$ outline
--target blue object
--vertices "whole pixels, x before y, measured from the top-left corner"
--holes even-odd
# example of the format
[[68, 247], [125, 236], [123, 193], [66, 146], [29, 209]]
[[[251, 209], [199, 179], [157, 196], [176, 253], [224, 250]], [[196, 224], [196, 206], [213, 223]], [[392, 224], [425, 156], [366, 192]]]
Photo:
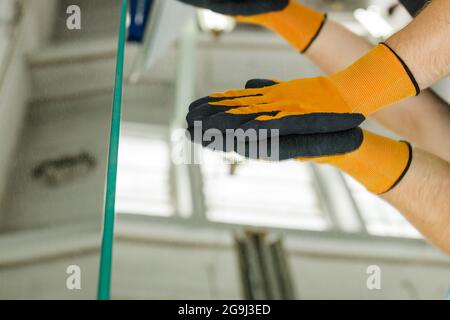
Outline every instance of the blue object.
[[153, 1], [154, 0], [130, 0], [130, 11], [129, 9], [130, 17], [130, 23], [128, 33], [128, 41], [133, 42], [137, 42], [141, 43], [143, 41], [145, 32], [149, 17], [150, 11]]

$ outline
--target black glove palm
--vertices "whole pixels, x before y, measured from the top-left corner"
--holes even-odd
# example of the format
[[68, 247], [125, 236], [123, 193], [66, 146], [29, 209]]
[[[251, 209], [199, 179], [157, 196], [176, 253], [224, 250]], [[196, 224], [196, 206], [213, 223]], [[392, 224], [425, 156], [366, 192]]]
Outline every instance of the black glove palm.
[[187, 4], [202, 8], [209, 9], [218, 13], [235, 16], [241, 15], [242, 16], [248, 16], [267, 13], [276, 11], [280, 11], [284, 9], [289, 4], [289, 0], [220, 0], [178, 0]]

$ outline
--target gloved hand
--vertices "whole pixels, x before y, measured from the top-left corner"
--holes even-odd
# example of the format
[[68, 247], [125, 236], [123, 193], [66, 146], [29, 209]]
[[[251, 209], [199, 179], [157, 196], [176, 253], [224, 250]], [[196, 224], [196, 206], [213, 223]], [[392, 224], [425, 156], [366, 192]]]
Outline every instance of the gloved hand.
[[222, 14], [234, 16], [238, 22], [257, 24], [265, 27], [277, 33], [284, 38], [293, 46], [302, 52], [306, 51], [320, 32], [321, 29], [326, 20], [326, 15], [316, 11], [301, 4], [294, 0], [195, 0], [180, 0], [181, 2], [203, 8], [206, 8]]
[[238, 16], [236, 15], [249, 16], [280, 11], [286, 8], [291, 0], [256, 0], [258, 1], [252, 0], [178, 0], [184, 3], [198, 7], [208, 9], [225, 15]]
[[301, 79], [279, 83], [268, 87], [229, 91], [213, 94], [208, 97], [200, 99], [191, 104], [187, 118], [188, 126], [192, 125], [193, 121], [202, 121], [204, 129], [216, 128], [223, 131], [227, 129], [278, 129], [280, 135], [325, 133], [346, 130], [356, 127], [368, 116], [382, 108], [411, 96], [419, 94], [420, 90], [409, 69], [393, 51], [386, 44], [380, 44], [366, 55], [349, 67], [333, 75], [314, 78]]
[[[214, 150], [223, 151], [234, 151], [246, 157], [267, 160], [279, 160], [296, 159], [302, 161], [312, 161], [318, 164], [328, 164], [340, 169], [353, 177], [361, 183], [372, 193], [381, 194], [391, 190], [401, 180], [408, 170], [412, 159], [412, 148], [407, 142], [400, 142], [357, 128], [337, 133], [306, 135], [292, 135], [280, 137], [278, 155], [274, 155], [275, 150], [271, 150], [271, 140], [266, 141], [264, 148], [260, 143], [255, 150], [252, 146], [252, 142], [235, 142], [234, 149], [226, 148], [225, 143], [212, 145]], [[202, 145], [211, 148], [211, 142], [204, 140]], [[261, 149], [268, 150], [261, 153]]]
[[[312, 161], [319, 164], [327, 164], [332, 165], [348, 173], [361, 183], [370, 191], [377, 194], [385, 193], [393, 188], [401, 180], [408, 170], [412, 159], [412, 149], [409, 143], [396, 141], [356, 128], [346, 131], [332, 133], [301, 135], [287, 135], [278, 137], [278, 144], [272, 144], [272, 140], [260, 141], [240, 141], [232, 137], [233, 142], [224, 138], [230, 138], [219, 131], [209, 137], [204, 131], [196, 132], [194, 127], [188, 128], [189, 136], [195, 143], [199, 143], [206, 147], [216, 150], [229, 152], [234, 151], [246, 157], [269, 160], [277, 160], [296, 159], [302, 161]], [[265, 80], [251, 80], [246, 86], [256, 88], [270, 86], [274, 84]]]
[[195, 125], [187, 129], [187, 137], [194, 142], [214, 151], [231, 152], [235, 152], [247, 158], [258, 159], [273, 161], [280, 161], [304, 157], [323, 157], [349, 153], [358, 149], [361, 145], [363, 141], [363, 131], [359, 128], [343, 131], [331, 133], [298, 135], [287, 135], [279, 137], [266, 137], [262, 139], [239, 139], [235, 133], [228, 134], [215, 130], [202, 130], [201, 125]]

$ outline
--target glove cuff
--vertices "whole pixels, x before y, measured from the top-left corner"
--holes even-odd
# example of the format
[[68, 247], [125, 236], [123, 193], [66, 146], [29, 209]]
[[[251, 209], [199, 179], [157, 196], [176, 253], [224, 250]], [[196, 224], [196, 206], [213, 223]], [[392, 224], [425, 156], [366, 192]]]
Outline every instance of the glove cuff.
[[352, 112], [362, 114], [368, 116], [380, 109], [407, 98], [419, 94], [420, 90], [412, 74], [406, 65], [394, 51], [384, 44], [380, 44], [356, 62], [346, 69], [329, 77], [343, 97]]
[[397, 141], [368, 132], [364, 130], [364, 141], [358, 150], [344, 155], [329, 157], [325, 162], [335, 166], [346, 172], [362, 183], [371, 193], [380, 194], [387, 192], [395, 187], [402, 179], [408, 170], [412, 160], [412, 149], [409, 143], [402, 141]]
[[301, 4], [296, 1], [290, 1], [287, 7], [280, 11], [252, 16], [240, 16], [236, 17], [238, 22], [258, 24], [263, 26], [277, 33], [289, 42], [293, 46], [303, 53], [308, 49], [320, 33], [327, 19], [327, 15], [323, 13], [314, 10]]

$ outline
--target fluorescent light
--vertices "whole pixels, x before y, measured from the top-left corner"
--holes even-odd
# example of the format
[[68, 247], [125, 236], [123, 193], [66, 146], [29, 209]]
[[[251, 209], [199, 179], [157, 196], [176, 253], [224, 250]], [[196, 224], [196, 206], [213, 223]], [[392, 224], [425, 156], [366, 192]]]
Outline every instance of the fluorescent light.
[[205, 9], [199, 9], [198, 12], [198, 19], [201, 29], [205, 31], [216, 32], [214, 33], [225, 32], [231, 32], [234, 28], [236, 24], [235, 20], [231, 17], [213, 12], [213, 11]]
[[379, 6], [370, 6], [366, 9], [362, 9], [362, 8], [355, 10], [354, 15], [355, 19], [364, 26], [373, 37], [378, 38], [386, 38], [393, 34], [394, 30], [392, 26], [381, 16]]

